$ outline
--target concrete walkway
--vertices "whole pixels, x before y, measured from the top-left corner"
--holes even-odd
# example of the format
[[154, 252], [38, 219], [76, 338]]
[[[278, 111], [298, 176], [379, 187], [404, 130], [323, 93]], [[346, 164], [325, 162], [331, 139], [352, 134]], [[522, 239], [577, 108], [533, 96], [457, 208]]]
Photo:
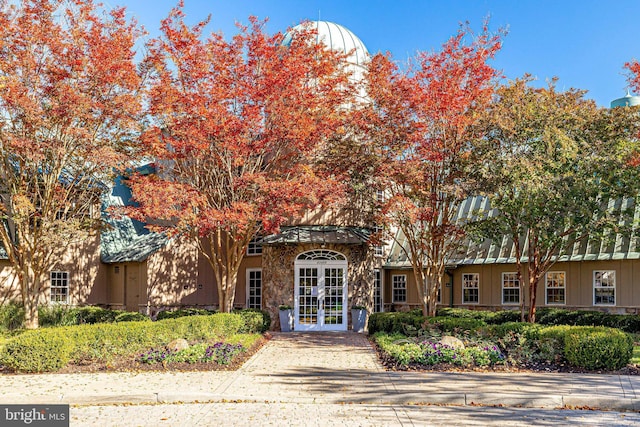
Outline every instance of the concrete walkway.
[[492, 405], [555, 408], [561, 407], [592, 408], [640, 411], [640, 376], [563, 374], [400, 372], [387, 372], [381, 367], [365, 335], [350, 333], [278, 333], [238, 371], [114, 373], [17, 375], [0, 375], [0, 404], [20, 403], [41, 404], [65, 403], [84, 405], [119, 403], [235, 402], [311, 403], [338, 404], [350, 403], [371, 404], [402, 404]]

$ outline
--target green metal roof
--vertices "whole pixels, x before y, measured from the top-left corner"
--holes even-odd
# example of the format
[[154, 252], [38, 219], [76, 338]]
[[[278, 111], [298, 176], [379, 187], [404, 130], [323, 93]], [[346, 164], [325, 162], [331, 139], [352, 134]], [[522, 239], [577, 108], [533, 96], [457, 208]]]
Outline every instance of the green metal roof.
[[370, 230], [365, 228], [355, 227], [325, 226], [287, 226], [281, 228], [281, 233], [264, 237], [261, 242], [265, 245], [292, 244], [306, 244], [310, 243], [317, 244], [336, 244], [359, 245], [367, 242], [370, 234]]
[[[605, 239], [585, 239], [577, 243], [569, 244], [565, 251], [556, 257], [556, 262], [577, 261], [596, 261], [634, 259], [640, 259], [640, 238], [636, 236], [629, 237], [621, 233], [608, 235]], [[512, 239], [504, 235], [500, 240], [485, 239], [481, 244], [468, 238], [461, 242], [459, 251], [446, 261], [449, 266], [488, 264], [507, 264], [516, 262], [515, 249]], [[473, 221], [478, 212], [484, 212], [489, 216], [498, 215], [498, 210], [490, 208], [490, 203], [487, 197], [477, 196], [468, 198], [460, 205], [455, 220], [459, 223]], [[411, 266], [402, 247], [407, 241], [401, 230], [392, 245], [385, 267], [390, 268], [405, 268]], [[635, 204], [634, 198], [615, 200], [610, 203], [611, 207], [626, 209], [632, 209], [634, 213], [634, 224], [640, 220], [640, 206]], [[522, 259], [523, 263], [527, 261], [527, 254], [525, 250]], [[528, 247], [528, 242], [524, 242], [523, 248]]]
[[108, 211], [110, 207], [119, 206], [127, 206], [131, 204], [131, 193], [128, 187], [122, 182], [122, 178], [118, 176], [111, 191], [103, 197], [102, 210], [102, 216], [108, 227], [101, 233], [100, 252], [101, 260], [106, 263], [133, 262], [140, 262], [145, 260], [151, 255], [164, 246], [170, 240], [163, 233], [153, 233], [146, 229], [144, 224], [125, 216], [118, 218], [111, 216]]

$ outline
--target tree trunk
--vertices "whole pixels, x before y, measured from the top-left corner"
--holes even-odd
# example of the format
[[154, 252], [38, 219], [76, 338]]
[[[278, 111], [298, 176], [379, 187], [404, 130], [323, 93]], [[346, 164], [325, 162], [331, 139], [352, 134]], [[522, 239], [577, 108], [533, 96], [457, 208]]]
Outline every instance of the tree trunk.
[[38, 304], [40, 296], [40, 281], [30, 269], [27, 269], [27, 272], [23, 271], [19, 276], [21, 286], [22, 300], [25, 312], [25, 329], [36, 329], [39, 327]]
[[424, 316], [429, 316], [429, 305], [427, 287], [427, 282], [424, 271], [422, 268], [414, 266], [413, 270], [414, 274], [414, 279], [416, 283], [416, 287], [418, 294], [419, 299], [422, 305], [422, 312]]
[[529, 310], [529, 323], [535, 323], [536, 319], [536, 299], [537, 287], [539, 276], [539, 272], [537, 260], [534, 259], [533, 264], [529, 263], [529, 297], [530, 301]]
[[222, 276], [222, 291], [220, 295], [220, 308], [222, 312], [228, 313], [232, 312], [234, 306], [235, 296], [238, 269], [228, 269], [226, 274]]

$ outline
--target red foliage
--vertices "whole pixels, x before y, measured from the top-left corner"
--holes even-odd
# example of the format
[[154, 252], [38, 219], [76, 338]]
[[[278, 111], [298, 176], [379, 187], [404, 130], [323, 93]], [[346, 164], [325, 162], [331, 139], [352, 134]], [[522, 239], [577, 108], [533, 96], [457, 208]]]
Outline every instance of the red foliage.
[[324, 140], [338, 131], [341, 118], [338, 109], [346, 101], [349, 85], [346, 74], [340, 71], [340, 56], [311, 41], [312, 31], [300, 31], [288, 46], [282, 46], [283, 34], [269, 36], [263, 32], [263, 23], [251, 16], [249, 27], [240, 26], [238, 34], [227, 42], [221, 34], [212, 34], [205, 41], [202, 34], [207, 21], [190, 28], [184, 24], [182, 11], [177, 7], [162, 23], [163, 37], [150, 42], [146, 66], [155, 73], [150, 88], [150, 112], [157, 123], [144, 133], [142, 141], [148, 152], [160, 160], [161, 174], [153, 179], [133, 178], [134, 198], [141, 206], [132, 213], [138, 217], [168, 220], [180, 229], [197, 229], [199, 235], [206, 236], [221, 229], [244, 240], [247, 231], [252, 234], [261, 226], [266, 233], [276, 231], [285, 220], [315, 204], [326, 195], [340, 191], [340, 185], [325, 176], [318, 176], [314, 163], [322, 151]]
[[362, 133], [375, 143], [384, 161], [377, 165], [376, 179], [391, 195], [382, 210], [387, 222], [395, 223], [404, 233], [416, 277], [416, 283], [425, 283], [428, 289], [419, 289], [418, 293], [427, 311], [435, 310], [435, 291], [444, 273], [444, 262], [455, 238], [461, 231], [453, 221], [456, 211], [456, 203], [465, 198], [470, 190], [465, 174], [472, 151], [474, 128], [482, 112], [491, 100], [495, 78], [500, 75], [488, 62], [501, 47], [500, 34], [491, 35], [485, 25], [481, 34], [475, 35], [464, 27], [437, 52], [419, 54], [407, 71], [400, 71], [389, 56], [377, 55], [370, 64], [368, 92], [372, 102], [370, 106], [357, 114]]

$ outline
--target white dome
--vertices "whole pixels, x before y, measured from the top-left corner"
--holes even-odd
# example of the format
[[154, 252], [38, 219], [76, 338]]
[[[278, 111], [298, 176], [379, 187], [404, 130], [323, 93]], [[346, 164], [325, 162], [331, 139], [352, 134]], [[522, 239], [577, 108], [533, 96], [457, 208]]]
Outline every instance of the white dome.
[[286, 46], [290, 45], [293, 35], [296, 32], [308, 26], [308, 28], [317, 30], [317, 40], [322, 42], [332, 50], [346, 54], [350, 52], [347, 61], [352, 64], [363, 66], [369, 60], [369, 54], [364, 44], [354, 33], [342, 26], [333, 22], [321, 21], [315, 21], [298, 25], [290, 31], [286, 33], [282, 44]]

